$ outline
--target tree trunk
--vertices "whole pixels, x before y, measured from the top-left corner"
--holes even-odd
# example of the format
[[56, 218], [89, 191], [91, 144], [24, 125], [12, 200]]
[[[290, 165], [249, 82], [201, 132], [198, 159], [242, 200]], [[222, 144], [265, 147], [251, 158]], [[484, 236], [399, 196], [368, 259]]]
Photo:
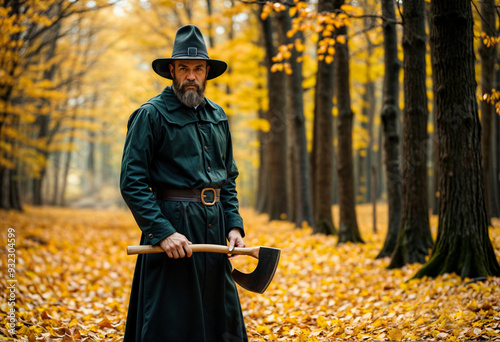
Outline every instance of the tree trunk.
[[[16, 127], [18, 124], [18, 118], [9, 111], [9, 105], [12, 104], [11, 97], [14, 87], [14, 81], [17, 77], [16, 71], [20, 62], [19, 53], [24, 44], [15, 44], [21, 41], [21, 32], [17, 32], [9, 35], [10, 46], [6, 50], [6, 54], [0, 58], [0, 68], [6, 75], [0, 78], [0, 143], [0, 182], [1, 187], [0, 196], [0, 208], [7, 209], [22, 210], [19, 188], [16, 177], [11, 177], [15, 172], [16, 164], [15, 157], [11, 149], [15, 143], [13, 140], [5, 135], [4, 130], [7, 127]], [[8, 9], [8, 18], [20, 18], [24, 10], [28, 10], [30, 4], [25, 4], [25, 6], [18, 1], [4, 1], [5, 8]], [[10, 58], [5, 58], [10, 54]], [[20, 26], [20, 22], [16, 25]]]
[[14, 169], [9, 170], [9, 195], [10, 209], [21, 211], [23, 210], [21, 197], [19, 187], [19, 166]]
[[[496, 115], [494, 114], [492, 118], [492, 123], [493, 129], [491, 145], [492, 145], [491, 150], [490, 170], [489, 174], [490, 180], [490, 187], [491, 213], [491, 217], [500, 217], [500, 115]], [[496, 73], [496, 82], [495, 89], [500, 89], [500, 66]]]
[[61, 152], [57, 151], [54, 152], [53, 173], [53, 185], [52, 198], [50, 202], [50, 205], [55, 206], [58, 204], [59, 193], [60, 171], [60, 160]]
[[493, 275], [500, 276], [500, 266], [496, 258], [488, 233], [488, 226], [484, 192], [484, 185], [481, 161], [481, 129], [478, 114], [474, 65], [473, 26], [471, 3], [467, 0], [441, 0], [431, 2], [432, 23], [430, 32], [435, 44], [433, 71], [436, 75], [437, 130], [439, 139], [440, 195], [438, 232], [437, 239], [430, 260], [417, 273], [414, 277], [435, 276], [446, 273], [455, 273], [463, 277], [473, 278]]
[[[492, 138], [492, 145], [490, 177], [491, 201], [491, 216], [494, 217], [500, 218], [500, 115], [493, 115], [493, 121], [492, 125], [494, 128]], [[497, 65], [495, 83], [495, 89], [500, 90], [500, 58], [497, 58]], [[500, 29], [499, 27], [497, 36], [500, 35]]]
[[[316, 80], [313, 137], [313, 149], [311, 159], [312, 189], [312, 196], [314, 225], [313, 228], [314, 233], [320, 233], [330, 235], [336, 235], [337, 233], [333, 223], [332, 209], [331, 205], [332, 201], [333, 165], [333, 119], [332, 110], [333, 106], [334, 78], [334, 67], [332, 63], [328, 64], [325, 60], [318, 60], [317, 75]], [[322, 12], [326, 11], [333, 12], [333, 7], [331, 1], [323, 0], [318, 0], [318, 12]]]
[[[344, 36], [346, 40], [345, 43], [336, 42], [334, 67], [335, 71], [335, 88], [338, 111], [338, 124], [337, 128], [338, 140], [338, 148], [337, 152], [338, 158], [339, 201], [339, 234], [338, 243], [352, 242], [356, 243], [363, 242], [358, 228], [355, 207], [356, 202], [355, 197], [353, 167], [352, 132], [354, 114], [351, 108], [350, 91], [349, 66], [349, 58], [347, 40], [347, 30], [346, 25], [336, 29], [336, 36]], [[340, 10], [340, 6], [344, 4], [344, 0], [335, 0], [335, 9]]]
[[268, 195], [269, 207], [269, 215], [271, 220], [278, 220], [288, 216], [288, 203], [287, 174], [287, 150], [286, 129], [287, 125], [286, 118], [286, 94], [284, 90], [286, 89], [286, 75], [284, 71], [271, 72], [272, 58], [276, 51], [273, 39], [273, 34], [271, 18], [262, 21], [266, 54], [266, 61], [268, 81], [268, 100], [269, 106], [266, 117], [270, 124], [270, 130], [267, 134], [267, 144], [269, 180]]
[[383, 24], [384, 44], [384, 64], [385, 68], [383, 88], [383, 105], [381, 113], [383, 132], [383, 137], [384, 161], [386, 172], [387, 195], [388, 207], [388, 225], [386, 238], [383, 246], [377, 258], [381, 258], [389, 256], [394, 252], [396, 246], [401, 216], [401, 181], [399, 144], [400, 138], [398, 133], [399, 109], [399, 85], [400, 63], [398, 56], [398, 44], [394, 0], [382, 0], [382, 13], [385, 19]]
[[[309, 226], [313, 226], [310, 187], [309, 167], [305, 126], [305, 122], [302, 85], [303, 81], [302, 70], [302, 64], [296, 61], [303, 54], [295, 49], [292, 49], [289, 61], [292, 73], [287, 76], [287, 90], [289, 107], [289, 144], [291, 155], [291, 161], [290, 165], [291, 175], [291, 208], [292, 216], [290, 219], [294, 221], [297, 227], [302, 227], [302, 223], [306, 222]], [[287, 31], [291, 30], [291, 19], [287, 12], [283, 12], [283, 14], [280, 18], [281, 32], [285, 37]], [[298, 33], [286, 40], [285, 44], [293, 44], [296, 39], [303, 39], [302, 33]]]
[[[430, 114], [434, 129], [432, 133], [430, 133], [430, 140], [432, 157], [432, 177], [430, 177], [431, 184], [429, 196], [430, 202], [430, 206], [433, 215], [438, 215], [439, 197], [439, 170], [438, 166], [439, 162], [438, 149], [438, 139], [436, 129], [436, 97], [433, 95], [432, 104], [432, 110]], [[428, 35], [428, 41], [430, 52], [431, 65], [433, 64], [434, 52], [433, 54], [434, 47], [434, 43]], [[428, 28], [431, 26], [430, 17], [430, 3], [427, 3], [425, 7], [425, 15], [427, 19]], [[436, 85], [435, 74], [432, 72], [432, 94], [437, 94]]]
[[[359, 172], [357, 186], [358, 203], [369, 203], [372, 199], [372, 184], [373, 140], [374, 142], [373, 129], [376, 109], [375, 84], [372, 74], [372, 61], [370, 57], [373, 54], [374, 46], [370, 38], [369, 31], [373, 26], [374, 18], [364, 18], [363, 23], [365, 33], [367, 48], [367, 57], [365, 61], [365, 65], [366, 69], [365, 73], [366, 81], [364, 85], [365, 90], [362, 96], [362, 113], [364, 120], [360, 120], [360, 124], [368, 133], [368, 141], [366, 147], [358, 151]], [[368, 2], [364, 1], [363, 6], [368, 8]]]
[[[69, 174], [71, 163], [71, 162], [72, 151], [70, 147], [66, 153], [66, 160], [64, 165], [62, 182], [61, 191], [61, 197], [60, 201], [62, 207], [67, 205], [66, 200], [66, 193]], [[71, 146], [73, 144], [74, 140], [74, 128], [71, 128], [71, 130], [68, 144]]]
[[[43, 41], [49, 43], [48, 48], [40, 59], [40, 64], [43, 65], [50, 64], [50, 67], [46, 68], [42, 75], [42, 80], [53, 81], [59, 65], [58, 63], [51, 63], [57, 52], [58, 37], [59, 37], [61, 29], [61, 22], [55, 24], [44, 34]], [[51, 124], [51, 113], [45, 114], [38, 114], [35, 124], [38, 130], [37, 140], [45, 142], [42, 147], [37, 148], [38, 153], [47, 161], [49, 158], [50, 145], [55, 132], [51, 132], [49, 125]], [[42, 187], [44, 178], [46, 174], [46, 165], [40, 170], [40, 174], [35, 177], [32, 182], [33, 189], [33, 205], [40, 206], [44, 203]], [[52, 17], [59, 17], [62, 4], [58, 4], [52, 7]], [[50, 106], [50, 99], [42, 97], [38, 107], [40, 109], [46, 106]]]
[[[485, 193], [486, 205], [488, 216], [488, 223], [490, 223], [492, 204], [490, 193], [491, 188], [489, 175], [491, 158], [491, 144], [493, 128], [492, 122], [492, 117], [495, 112], [494, 105], [487, 101], [482, 100], [481, 103], [481, 124], [482, 128], [481, 143], [482, 157], [483, 176], [485, 184]], [[491, 95], [491, 91], [494, 87], [495, 65], [497, 53], [497, 49], [495, 44], [488, 47], [484, 43], [483, 39], [481, 39], [481, 45], [479, 49], [479, 53], [481, 60], [481, 93]], [[495, 4], [493, 0], [486, 0], [481, 2], [481, 29], [490, 37], [494, 37], [496, 33], [495, 28], [496, 21], [495, 14]]]
[[[259, 165], [258, 174], [257, 193], [255, 206], [256, 210], [260, 213], [268, 213], [268, 184], [269, 176], [267, 158], [267, 146], [266, 141], [267, 133], [259, 130], [258, 132], [259, 140]], [[259, 115], [259, 119], [265, 119], [265, 114], [264, 110], [261, 106], [258, 111]]]
[[398, 268], [410, 263], [424, 263], [429, 250], [433, 244], [429, 221], [429, 215], [427, 177], [427, 143], [428, 139], [427, 130], [428, 111], [427, 107], [425, 58], [426, 50], [426, 40], [424, 10], [425, 0], [403, 0], [403, 15], [404, 89], [405, 102], [403, 131], [402, 198], [402, 213], [397, 244], [389, 268]]
[[[269, 190], [268, 192], [269, 184], [269, 172], [268, 168], [269, 164], [267, 161], [268, 155], [267, 145], [268, 133], [261, 130], [258, 131], [259, 143], [259, 165], [258, 176], [257, 195], [255, 207], [259, 213], [269, 213]], [[261, 29], [262, 36], [260, 40], [262, 47], [266, 53], [266, 70], [267, 76], [270, 72], [270, 66], [272, 55], [268, 59], [267, 55], [273, 53], [272, 44], [270, 47], [264, 43], [272, 42], [272, 36], [264, 38], [265, 35], [272, 35], [271, 19], [269, 18], [265, 21], [261, 21], [262, 31]], [[259, 119], [265, 119], [266, 115], [263, 103], [259, 102], [259, 108], [258, 113]], [[260, 6], [259, 14], [262, 12], [262, 6]], [[264, 87], [259, 84], [259, 88], [261, 89]]]
[[0, 200], [0, 209], [16, 210], [21, 211], [23, 210], [21, 198], [20, 199], [19, 183], [17, 175], [18, 173], [16, 168], [13, 169], [11, 168], [0, 167], [0, 185], [2, 189], [0, 192], [1, 193]]
[[[371, 169], [372, 159], [373, 137], [373, 126], [375, 107], [375, 84], [371, 77], [371, 63], [367, 57], [366, 64], [366, 82], [364, 85], [365, 92], [362, 96], [362, 114], [364, 119], [360, 123], [361, 127], [368, 132], [368, 141], [366, 146], [357, 151], [358, 166], [357, 189], [357, 193], [358, 203], [366, 203], [370, 201], [371, 197]], [[373, 52], [372, 42], [368, 41], [368, 55], [370, 56]]]

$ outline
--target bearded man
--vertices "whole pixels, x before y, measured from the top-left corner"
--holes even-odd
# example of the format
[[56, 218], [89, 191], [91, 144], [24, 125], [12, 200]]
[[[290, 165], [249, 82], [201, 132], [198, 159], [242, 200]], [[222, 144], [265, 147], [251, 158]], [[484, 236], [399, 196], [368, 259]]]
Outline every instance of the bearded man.
[[229, 249], [245, 246], [243, 222], [239, 213], [235, 179], [239, 175], [234, 160], [228, 120], [222, 108], [204, 96], [206, 81], [222, 74], [228, 66], [225, 62], [209, 58], [202, 34], [196, 26], [186, 25], [177, 31], [171, 58], [161, 58], [153, 61], [153, 70], [161, 76], [173, 80], [173, 84], [151, 99], [131, 115], [123, 154], [120, 185], [123, 197], [142, 231], [141, 244], [161, 246], [165, 253], [138, 255], [133, 281], [124, 340], [126, 342], [197, 342], [248, 341], [236, 286], [231, 276], [231, 264], [226, 255], [214, 253], [192, 253], [190, 243], [229, 245]]

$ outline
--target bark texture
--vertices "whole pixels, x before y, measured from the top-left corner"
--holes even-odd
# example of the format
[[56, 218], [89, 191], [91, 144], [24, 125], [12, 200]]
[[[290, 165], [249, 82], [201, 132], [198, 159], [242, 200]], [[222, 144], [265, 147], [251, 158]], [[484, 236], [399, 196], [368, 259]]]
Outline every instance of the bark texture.
[[397, 54], [397, 34], [395, 20], [395, 9], [394, 0], [382, 0], [382, 14], [385, 19], [383, 24], [384, 44], [384, 66], [385, 70], [383, 88], [383, 105], [381, 114], [383, 131], [383, 146], [385, 158], [386, 179], [388, 204], [388, 226], [386, 238], [383, 246], [377, 258], [381, 258], [391, 256], [396, 247], [401, 215], [401, 174], [399, 156], [400, 158], [400, 147], [399, 149], [400, 137], [398, 131], [398, 120], [400, 115], [399, 104], [399, 85], [400, 63]]
[[[315, 94], [315, 103], [313, 137], [313, 149], [311, 167], [313, 186], [312, 197], [314, 216], [314, 224], [313, 229], [314, 233], [333, 234], [337, 234], [333, 221], [331, 205], [332, 204], [333, 176], [333, 117], [332, 113], [333, 105], [333, 94], [334, 90], [333, 77], [334, 71], [333, 64], [329, 64], [322, 60], [318, 60], [318, 64]], [[333, 11], [332, 1], [318, 0], [318, 12], [329, 11]]]
[[[488, 216], [488, 223], [492, 214], [492, 200], [489, 174], [491, 161], [493, 125], [493, 116], [495, 112], [493, 104], [487, 101], [481, 101], [481, 121], [482, 131], [481, 140], [483, 176], [485, 183], [485, 191], [486, 205]], [[484, 45], [484, 40], [481, 40], [481, 45], [479, 50], [479, 54], [481, 59], [481, 94], [491, 94], [491, 90], [494, 88], [495, 68], [495, 64], [497, 57], [497, 49], [496, 45], [488, 46]], [[494, 37], [496, 33], [495, 28], [496, 21], [495, 14], [495, 2], [490, 0], [481, 2], [481, 30], [486, 33], [489, 37]]]
[[[354, 173], [353, 162], [352, 137], [353, 120], [354, 114], [351, 108], [349, 73], [349, 57], [347, 41], [347, 28], [344, 25], [336, 30], [336, 35], [343, 35], [346, 39], [345, 43], [336, 42], [335, 64], [335, 87], [338, 111], [338, 124], [337, 128], [338, 138], [338, 177], [339, 185], [338, 189], [339, 195], [339, 213], [340, 217], [338, 243], [353, 242], [363, 242], [358, 228], [355, 207]], [[345, 4], [343, 0], [335, 0], [335, 9], [340, 10], [341, 5]]]
[[267, 144], [266, 148], [267, 158], [264, 158], [268, 164], [268, 171], [267, 204], [266, 211], [269, 215], [271, 220], [277, 219], [281, 219], [283, 215], [288, 216], [287, 166], [286, 105], [286, 92], [282, 91], [286, 88], [286, 76], [284, 72], [277, 71], [273, 73], [270, 69], [272, 63], [271, 59], [275, 54], [275, 46], [273, 38], [272, 18], [262, 21], [263, 28], [264, 42], [266, 53], [267, 74], [269, 106], [266, 117], [271, 126], [270, 130], [266, 135], [266, 141], [260, 142]]
[[432, 237], [430, 229], [428, 213], [427, 180], [427, 129], [428, 111], [427, 107], [425, 59], [426, 47], [426, 40], [424, 10], [425, 0], [403, 0], [403, 45], [404, 59], [403, 63], [404, 73], [404, 111], [402, 161], [402, 212], [397, 245], [388, 268], [398, 268], [410, 263], [424, 263], [432, 244]]
[[443, 0], [431, 2], [431, 38], [435, 42], [433, 71], [436, 75], [437, 130], [439, 139], [440, 195], [438, 233], [437, 240], [431, 258], [414, 277], [433, 276], [446, 273], [455, 273], [463, 277], [475, 278], [492, 275], [500, 276], [500, 269], [488, 233], [488, 226], [484, 192], [484, 185], [481, 161], [481, 131], [475, 94], [476, 86], [474, 71], [473, 22], [471, 4], [468, 0]]
[[[289, 220], [295, 223], [296, 227], [302, 227], [302, 223], [306, 222], [309, 226], [313, 225], [310, 187], [309, 164], [305, 126], [305, 118], [304, 113], [302, 64], [297, 62], [297, 58], [302, 54], [292, 49], [289, 62], [292, 73], [287, 76], [287, 93], [288, 113], [287, 117], [288, 141], [290, 160], [289, 170], [290, 198], [291, 203], [289, 204], [291, 216]], [[303, 35], [298, 33], [289, 38], [285, 35], [292, 27], [292, 21], [289, 15], [288, 11], [283, 11], [278, 17], [280, 28], [280, 35], [285, 39], [284, 44], [293, 44], [296, 39], [303, 39]]]

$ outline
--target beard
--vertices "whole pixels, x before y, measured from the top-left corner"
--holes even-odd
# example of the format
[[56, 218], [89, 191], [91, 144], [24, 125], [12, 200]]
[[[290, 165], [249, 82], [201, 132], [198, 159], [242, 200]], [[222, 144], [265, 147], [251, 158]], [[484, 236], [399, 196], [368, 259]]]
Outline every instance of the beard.
[[[196, 79], [191, 81], [187, 80], [181, 83], [177, 80], [174, 73], [173, 78], [173, 90], [176, 95], [181, 103], [188, 107], [195, 107], [202, 103], [204, 99], [204, 95], [206, 84], [206, 78], [201, 85]], [[185, 88], [192, 85], [196, 86], [196, 90]]]

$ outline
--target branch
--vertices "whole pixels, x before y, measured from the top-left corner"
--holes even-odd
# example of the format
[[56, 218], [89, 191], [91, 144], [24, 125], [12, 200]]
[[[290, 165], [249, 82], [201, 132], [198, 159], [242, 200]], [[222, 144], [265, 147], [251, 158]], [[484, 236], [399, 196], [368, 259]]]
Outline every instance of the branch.
[[[398, 24], [402, 24], [402, 22], [391, 18], [388, 18], [382, 15], [370, 14], [366, 14], [357, 16], [355, 15], [351, 15], [339, 9], [332, 11], [328, 11], [318, 12], [318, 14], [322, 14], [326, 15], [331, 14], [337, 14], [342, 13], [347, 14], [349, 18], [358, 19], [371, 18], [380, 19], [386, 22], [391, 23]], [[237, 0], [242, 3], [247, 4], [258, 4], [262, 5], [270, 2], [284, 4], [282, 5], [293, 7], [297, 4], [293, 2], [279, 1], [255, 0]]]
[[[29, 60], [30, 59], [35, 56], [38, 55], [45, 46], [51, 43], [51, 41], [43, 41], [45, 42], [41, 42], [36, 49], [26, 54], [25, 58]], [[56, 40], [57, 40], [64, 37], [68, 34], [71, 33], [72, 27], [68, 28], [65, 32], [59, 34], [58, 36], [53, 39]]]
[[283, 1], [276, 1], [258, 0], [237, 0], [241, 2], [241, 3], [248, 4], [256, 4], [263, 5], [270, 2], [283, 4], [283, 5], [291, 7], [293, 7], [297, 4], [292, 1], [291, 2]]
[[[111, 2], [105, 5], [98, 7], [69, 11], [69, 9], [77, 2], [70, 2], [68, 6], [67, 6], [60, 12], [55, 20], [50, 25], [40, 28], [40, 30], [36, 31], [30, 36], [29, 36], [27, 40], [34, 39], [57, 24], [61, 20], [76, 14], [82, 14], [99, 10], [113, 5], [115, 2]], [[65, 2], [64, 0], [61, 2]]]
[[350, 15], [346, 13], [350, 18], [357, 19], [369, 18], [380, 19], [384, 21], [385, 22], [393, 24], [398, 24], [402, 25], [402, 21], [399, 21], [395, 19], [384, 17], [386, 16], [380, 15], [368, 14], [357, 16], [350, 16]]
[[[471, 3], [475, 9], [477, 13], [481, 19], [483, 23], [484, 23], [490, 28], [491, 32], [496, 32], [495, 28], [491, 26], [489, 22], [484, 18], [481, 12], [478, 8], [474, 1], [475, 0], [472, 0]], [[497, 9], [497, 13], [500, 18], [500, 13]], [[494, 0], [490, 0], [492, 1]]]
[[352, 37], [356, 36], [360, 34], [364, 34], [376, 28], [382, 27], [381, 26], [379, 23], [378, 25], [372, 24], [372, 25], [361, 30], [353, 33], [350, 37]]

